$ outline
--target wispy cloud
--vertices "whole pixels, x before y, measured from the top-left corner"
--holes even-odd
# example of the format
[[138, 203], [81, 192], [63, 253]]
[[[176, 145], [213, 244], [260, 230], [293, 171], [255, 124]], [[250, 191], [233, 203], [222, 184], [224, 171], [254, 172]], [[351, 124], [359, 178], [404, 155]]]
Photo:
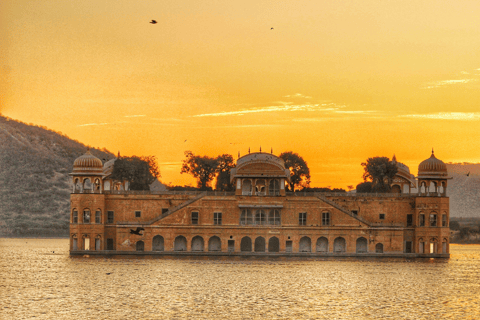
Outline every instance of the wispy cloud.
[[253, 108], [234, 111], [227, 111], [215, 113], [201, 114], [191, 116], [194, 117], [212, 117], [225, 116], [242, 115], [256, 113], [274, 112], [297, 111], [333, 111], [346, 107], [342, 105], [338, 105], [331, 103], [326, 103], [324, 104], [313, 104], [293, 105], [271, 106], [257, 108]]
[[480, 120], [480, 112], [469, 113], [459, 112], [442, 112], [444, 113], [424, 114], [419, 114], [401, 115], [398, 117], [417, 119], [424, 119], [445, 120], [454, 120], [471, 121], [475, 121]]
[[283, 97], [290, 98], [300, 98], [309, 99], [313, 98], [311, 96], [307, 96], [300, 93], [297, 93], [292, 95], [287, 95]]
[[477, 79], [459, 79], [457, 80], [446, 80], [429, 83], [422, 89], [429, 89], [441, 87], [449, 85], [465, 84], [470, 82], [477, 81]]
[[336, 110], [335, 113], [344, 114], [370, 114], [378, 112], [375, 110], [356, 110], [352, 111], [344, 110]]
[[464, 74], [470, 74], [470, 73], [466, 71], [462, 71], [459, 73]]
[[146, 117], [146, 115], [127, 115], [123, 117], [129, 118], [142, 117]]

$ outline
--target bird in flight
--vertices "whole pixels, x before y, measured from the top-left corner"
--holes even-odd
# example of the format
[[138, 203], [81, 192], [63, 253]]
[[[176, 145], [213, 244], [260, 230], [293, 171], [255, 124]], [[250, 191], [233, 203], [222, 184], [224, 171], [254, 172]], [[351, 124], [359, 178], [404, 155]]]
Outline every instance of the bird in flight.
[[137, 227], [136, 230], [130, 229], [130, 234], [134, 234], [142, 236], [144, 234], [140, 233], [140, 232], [146, 229], [139, 227]]
[[469, 172], [466, 174], [467, 178], [470, 174], [470, 172]]
[[158, 22], [156, 20], [152, 20], [148, 23], [155, 24]]
[[274, 28], [272, 26], [270, 30], [274, 30]]

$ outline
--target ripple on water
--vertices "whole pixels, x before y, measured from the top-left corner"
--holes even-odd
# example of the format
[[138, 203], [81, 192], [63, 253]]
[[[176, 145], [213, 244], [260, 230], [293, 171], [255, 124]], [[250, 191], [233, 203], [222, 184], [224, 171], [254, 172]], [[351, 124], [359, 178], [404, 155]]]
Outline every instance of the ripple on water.
[[0, 319], [69, 319], [73, 318], [90, 319], [160, 318], [231, 319], [368, 319], [384, 318], [389, 319], [480, 318], [479, 298], [480, 294], [480, 245], [451, 245], [451, 260], [313, 260], [277, 259], [273, 261], [257, 259], [181, 259], [71, 258], [68, 254], [68, 239], [0, 239]]

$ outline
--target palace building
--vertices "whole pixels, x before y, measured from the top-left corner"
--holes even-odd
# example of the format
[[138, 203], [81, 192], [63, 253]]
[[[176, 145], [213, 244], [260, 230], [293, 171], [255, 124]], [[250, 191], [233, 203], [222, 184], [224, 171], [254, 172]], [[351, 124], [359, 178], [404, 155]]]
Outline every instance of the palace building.
[[88, 152], [75, 160], [72, 174], [73, 184], [71, 198], [70, 251], [72, 255], [96, 254], [105, 255], [232, 255], [236, 256], [255, 255], [323, 257], [334, 256], [425, 257], [449, 258], [449, 199], [447, 195], [448, 174], [445, 163], [435, 157], [432, 150], [431, 157], [420, 163], [417, 177], [410, 173], [409, 167], [392, 158], [398, 169], [392, 184], [392, 192], [379, 194], [296, 192], [286, 192], [285, 185], [291, 179], [282, 159], [270, 153], [250, 153], [238, 159], [230, 177], [236, 192], [140, 191], [129, 191], [128, 182], [111, 180], [114, 159], [104, 163]]

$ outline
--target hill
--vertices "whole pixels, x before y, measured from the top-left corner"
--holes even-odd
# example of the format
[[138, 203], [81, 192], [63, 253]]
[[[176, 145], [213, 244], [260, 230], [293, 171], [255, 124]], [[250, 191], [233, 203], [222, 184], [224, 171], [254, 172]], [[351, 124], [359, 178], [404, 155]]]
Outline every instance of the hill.
[[[69, 202], [71, 184], [69, 174], [73, 168], [73, 163], [76, 158], [86, 152], [87, 146], [64, 135], [42, 127], [27, 124], [4, 117], [0, 115], [0, 229], [0, 236], [68, 236], [69, 213], [70, 209]], [[101, 150], [90, 148], [91, 152], [100, 159], [110, 159], [115, 156], [105, 149]]]
[[453, 217], [480, 218], [480, 164], [464, 163], [447, 163], [448, 174], [454, 178], [448, 181], [447, 194], [450, 198], [450, 216]]

